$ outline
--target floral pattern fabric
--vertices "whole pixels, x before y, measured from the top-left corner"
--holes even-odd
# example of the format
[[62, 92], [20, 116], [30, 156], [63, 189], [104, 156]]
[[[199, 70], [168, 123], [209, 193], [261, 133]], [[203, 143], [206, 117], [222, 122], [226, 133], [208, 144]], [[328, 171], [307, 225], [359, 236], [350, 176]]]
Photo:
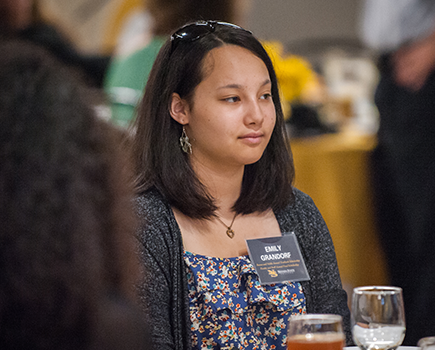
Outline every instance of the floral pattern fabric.
[[230, 258], [216, 258], [185, 252], [184, 258], [187, 271], [190, 302], [190, 312], [192, 336], [192, 345], [194, 349], [286, 349], [286, 326], [291, 315], [306, 313], [305, 298], [300, 283], [289, 282], [266, 285], [260, 285], [257, 273], [248, 256], [242, 256]]

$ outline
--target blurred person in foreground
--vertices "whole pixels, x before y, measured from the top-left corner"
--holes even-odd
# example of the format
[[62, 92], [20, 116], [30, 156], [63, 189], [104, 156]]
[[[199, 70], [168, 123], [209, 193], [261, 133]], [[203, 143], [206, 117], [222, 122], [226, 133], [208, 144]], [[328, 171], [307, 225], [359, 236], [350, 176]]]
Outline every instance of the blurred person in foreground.
[[[165, 43], [155, 60], [138, 113], [133, 144], [136, 169], [137, 211], [140, 220], [138, 232], [139, 247], [144, 270], [144, 280], [139, 289], [143, 303], [149, 311], [152, 336], [158, 349], [286, 349], [286, 327], [290, 317], [306, 313], [329, 313], [342, 315], [347, 344], [351, 343], [347, 296], [342, 287], [332, 240], [323, 218], [309, 196], [293, 188], [294, 170], [279, 95], [277, 79], [269, 55], [251, 32], [232, 24], [212, 21], [199, 21], [180, 28]], [[262, 282], [254, 266], [254, 258], [264, 261], [270, 256], [248, 255], [247, 239], [260, 243], [263, 238], [287, 243], [293, 248], [300, 246], [301, 254], [290, 255], [298, 262], [304, 260], [309, 276], [285, 269], [277, 282]], [[269, 271], [275, 278], [281, 272]], [[340, 337], [338, 343], [345, 341]]]
[[114, 56], [108, 68], [104, 84], [104, 89], [108, 95], [112, 111], [112, 121], [119, 126], [128, 127], [136, 116], [136, 109], [143, 92], [150, 71], [158, 52], [166, 39], [176, 28], [189, 21], [207, 18], [211, 18], [222, 21], [238, 23], [243, 15], [249, 0], [147, 0], [146, 5], [152, 20], [151, 29], [152, 34], [150, 40], [145, 46], [126, 56]]
[[379, 64], [380, 80], [375, 95], [375, 102], [380, 114], [380, 127], [378, 133], [378, 145], [374, 155], [374, 176], [381, 237], [386, 252], [392, 284], [403, 287], [407, 327], [404, 345], [416, 345], [420, 337], [434, 335], [435, 331], [435, 173], [435, 2], [431, 0], [366, 0], [362, 20], [362, 33], [364, 42], [380, 54]]
[[0, 39], [17, 39], [27, 41], [42, 47], [48, 51], [64, 64], [74, 68], [83, 75], [85, 82], [91, 86], [96, 87], [102, 87], [104, 76], [111, 56], [99, 55], [90, 55], [79, 52], [72, 42], [54, 25], [50, 23], [41, 15], [39, 0], [0, 0]]
[[124, 136], [112, 126], [95, 116], [93, 94], [62, 65], [42, 49], [22, 42], [8, 41], [0, 43], [0, 296], [0, 349], [150, 349], [142, 312], [137, 309], [135, 287], [139, 271], [134, 245], [135, 222], [131, 204], [130, 172], [125, 149], [120, 146]]

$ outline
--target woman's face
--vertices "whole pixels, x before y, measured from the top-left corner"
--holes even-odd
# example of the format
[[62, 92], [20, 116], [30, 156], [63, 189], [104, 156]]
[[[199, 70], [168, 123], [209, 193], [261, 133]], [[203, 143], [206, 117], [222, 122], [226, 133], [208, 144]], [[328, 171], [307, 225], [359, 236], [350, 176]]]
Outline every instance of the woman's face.
[[192, 166], [200, 164], [211, 169], [223, 169], [227, 167], [241, 167], [247, 164], [252, 164], [260, 159], [269, 141], [275, 125], [276, 115], [275, 108], [271, 94], [271, 83], [268, 71], [263, 61], [248, 50], [234, 45], [227, 45], [211, 50], [204, 59], [203, 67], [204, 79], [195, 89], [191, 104], [187, 108], [185, 124], [187, 134], [191, 141], [193, 151], [191, 157]]

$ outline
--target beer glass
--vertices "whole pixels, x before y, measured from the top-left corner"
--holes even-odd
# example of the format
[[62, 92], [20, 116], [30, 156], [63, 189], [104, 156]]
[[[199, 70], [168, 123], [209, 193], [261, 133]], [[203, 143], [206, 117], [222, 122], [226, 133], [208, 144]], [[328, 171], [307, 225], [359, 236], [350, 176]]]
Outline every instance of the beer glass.
[[338, 315], [328, 314], [307, 314], [292, 316], [289, 321], [287, 335], [287, 350], [342, 350], [344, 346], [344, 341], [345, 339], [342, 327], [342, 317]]

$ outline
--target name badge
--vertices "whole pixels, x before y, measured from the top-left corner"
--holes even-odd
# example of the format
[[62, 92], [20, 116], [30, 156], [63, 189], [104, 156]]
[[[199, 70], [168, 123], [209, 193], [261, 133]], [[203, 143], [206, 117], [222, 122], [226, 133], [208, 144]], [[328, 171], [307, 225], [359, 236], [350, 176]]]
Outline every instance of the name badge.
[[258, 275], [261, 284], [266, 284], [302, 281], [310, 280], [295, 234], [292, 232], [291, 234], [275, 237], [271, 237], [259, 239], [246, 240], [249, 255]]

